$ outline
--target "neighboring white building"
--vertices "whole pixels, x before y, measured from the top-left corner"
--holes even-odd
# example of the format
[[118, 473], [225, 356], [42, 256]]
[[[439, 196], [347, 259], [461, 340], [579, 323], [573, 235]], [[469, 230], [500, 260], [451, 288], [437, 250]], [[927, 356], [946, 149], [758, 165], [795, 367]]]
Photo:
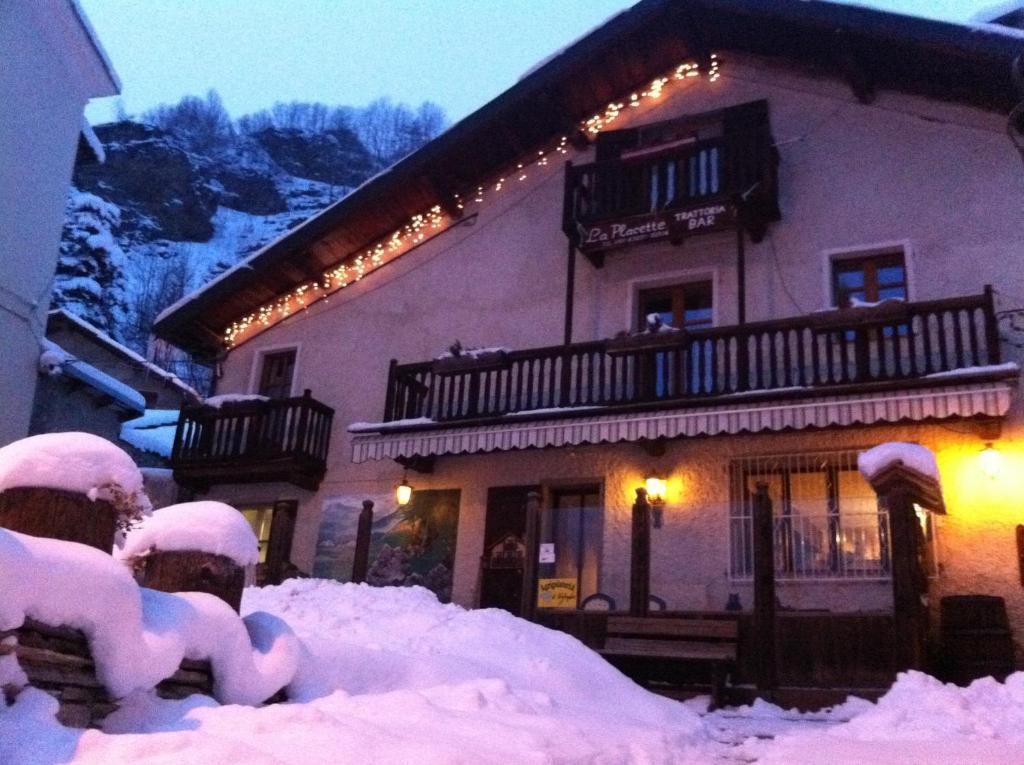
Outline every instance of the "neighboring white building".
[[0, 357], [3, 363], [0, 388], [3, 413], [0, 417], [0, 446], [28, 434], [40, 352], [50, 300], [51, 284], [57, 261], [65, 203], [81, 133], [92, 134], [82, 114], [88, 99], [118, 95], [121, 85], [80, 6], [73, 0], [24, 0], [0, 3], [0, 102], [3, 106], [0, 121]]

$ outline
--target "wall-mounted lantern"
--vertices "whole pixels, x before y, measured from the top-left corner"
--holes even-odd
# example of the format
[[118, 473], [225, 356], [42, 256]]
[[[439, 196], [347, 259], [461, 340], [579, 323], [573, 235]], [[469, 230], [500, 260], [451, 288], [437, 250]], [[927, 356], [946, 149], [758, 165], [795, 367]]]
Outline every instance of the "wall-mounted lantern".
[[654, 528], [662, 528], [663, 524], [663, 515], [666, 491], [666, 480], [655, 473], [651, 473], [645, 479], [645, 486], [647, 494], [647, 499], [651, 506], [652, 510], [652, 524]]
[[991, 479], [997, 478], [1000, 472], [1002, 464], [1002, 455], [994, 446], [992, 442], [987, 442], [979, 454], [978, 459], [979, 465], [982, 471]]
[[397, 485], [395, 492], [396, 494], [396, 500], [399, 507], [404, 507], [410, 502], [412, 495], [413, 489], [404, 475], [401, 483]]

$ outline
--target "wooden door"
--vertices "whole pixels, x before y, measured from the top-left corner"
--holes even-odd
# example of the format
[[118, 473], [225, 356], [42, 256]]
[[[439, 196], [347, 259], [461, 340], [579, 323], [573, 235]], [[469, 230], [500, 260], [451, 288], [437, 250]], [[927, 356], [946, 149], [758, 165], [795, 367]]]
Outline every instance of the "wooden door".
[[497, 487], [489, 489], [484, 534], [484, 553], [481, 565], [481, 574], [480, 608], [492, 607], [504, 609], [517, 616], [521, 615], [526, 544], [525, 537], [528, 494], [539, 490], [537, 486], [518, 486], [514, 487]]
[[269, 398], [287, 398], [291, 396], [296, 355], [295, 348], [283, 351], [270, 353], [263, 356], [258, 393]]
[[290, 557], [297, 512], [297, 501], [293, 500], [275, 501], [274, 506], [266, 559], [267, 581], [271, 584], [279, 584], [285, 571], [290, 563]]

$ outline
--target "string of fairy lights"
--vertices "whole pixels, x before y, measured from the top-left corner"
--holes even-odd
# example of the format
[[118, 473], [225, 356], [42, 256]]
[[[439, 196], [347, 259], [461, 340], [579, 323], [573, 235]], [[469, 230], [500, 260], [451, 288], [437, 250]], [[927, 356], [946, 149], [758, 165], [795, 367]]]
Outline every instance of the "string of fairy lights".
[[[327, 300], [331, 294], [355, 282], [421, 243], [429, 236], [457, 223], [460, 218], [448, 215], [439, 203], [426, 211], [413, 216], [407, 223], [371, 247], [356, 254], [348, 256], [314, 280], [303, 284], [232, 323], [223, 333], [224, 344], [230, 348], [253, 332], [260, 331], [318, 301]], [[706, 74], [709, 82], [715, 82], [720, 77], [720, 61], [716, 54], [711, 54], [705, 72], [699, 63], [692, 61], [682, 63], [669, 73], [654, 79], [645, 89], [632, 92], [626, 99], [609, 103], [603, 111], [583, 121], [579, 130], [591, 138], [615, 123], [628, 110], [660, 99], [673, 84]], [[570, 136], [564, 135], [547, 150], [540, 150], [527, 161], [520, 162], [505, 175], [490, 183], [477, 186], [473, 191], [453, 195], [452, 204], [461, 213], [470, 204], [480, 205], [493, 195], [527, 180], [533, 169], [547, 167], [552, 157], [570, 153]]]

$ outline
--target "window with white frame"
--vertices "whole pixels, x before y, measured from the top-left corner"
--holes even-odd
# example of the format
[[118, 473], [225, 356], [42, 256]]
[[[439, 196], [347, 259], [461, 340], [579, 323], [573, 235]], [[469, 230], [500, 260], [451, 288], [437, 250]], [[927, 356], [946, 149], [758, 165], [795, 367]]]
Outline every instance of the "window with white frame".
[[[773, 508], [775, 571], [778, 580], [805, 581], [831, 579], [881, 580], [890, 578], [891, 555], [887, 511], [878, 505], [877, 496], [860, 474], [857, 467], [857, 450], [751, 457], [733, 461], [730, 466], [730, 577], [736, 580], [753, 576], [753, 500], [759, 484], [766, 484]], [[922, 513], [921, 519], [928, 550], [933, 549], [934, 531], [929, 513]]]

